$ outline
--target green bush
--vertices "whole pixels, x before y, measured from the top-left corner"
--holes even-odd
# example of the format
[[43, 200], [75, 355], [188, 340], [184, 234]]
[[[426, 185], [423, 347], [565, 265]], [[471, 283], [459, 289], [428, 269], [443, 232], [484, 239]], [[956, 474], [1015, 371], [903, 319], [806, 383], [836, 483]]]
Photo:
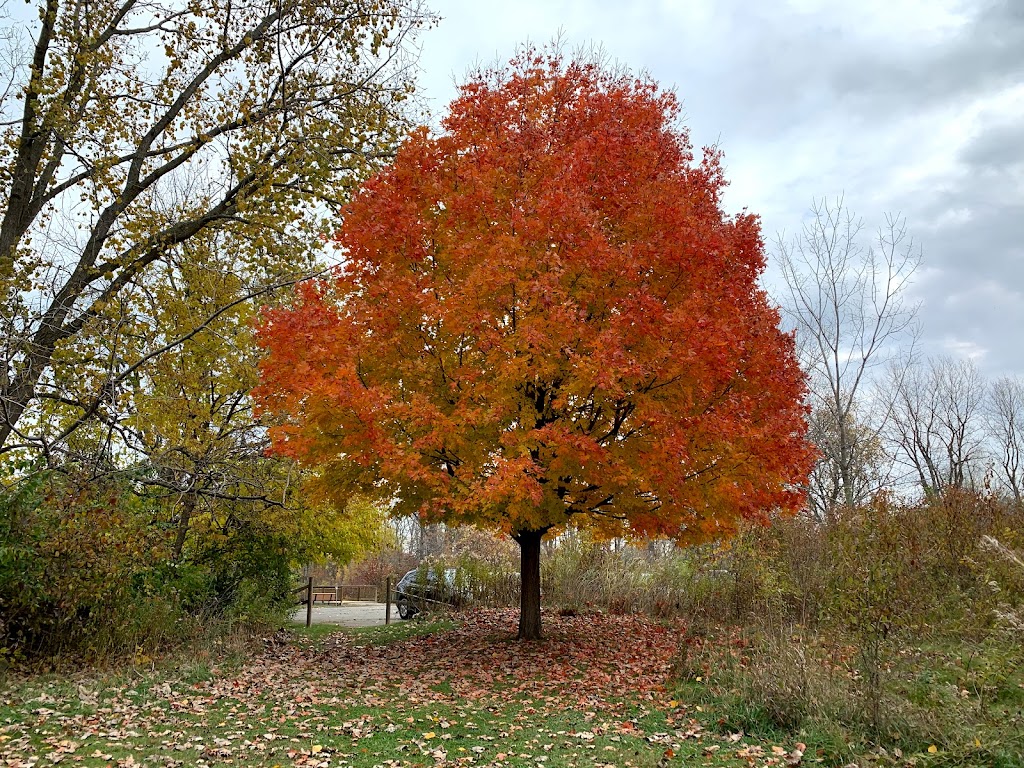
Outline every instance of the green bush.
[[287, 541], [280, 535], [238, 522], [227, 535], [203, 540], [176, 563], [171, 558], [174, 531], [161, 500], [143, 495], [126, 478], [83, 479], [64, 473], [37, 473], [0, 491], [0, 645], [6, 657], [35, 657], [65, 654], [93, 657], [154, 652], [207, 636], [217, 623], [281, 623], [289, 610], [292, 575]]
[[140, 564], [148, 561], [151, 547], [159, 546], [161, 536], [148, 525], [147, 516], [135, 499], [125, 497], [117, 487], [107, 483], [75, 484], [61, 475], [39, 475], [2, 494], [0, 505], [3, 563], [0, 567], [0, 601], [3, 605], [4, 646], [17, 646], [27, 653], [93, 646], [107, 642], [111, 635], [138, 627], [133, 590]]

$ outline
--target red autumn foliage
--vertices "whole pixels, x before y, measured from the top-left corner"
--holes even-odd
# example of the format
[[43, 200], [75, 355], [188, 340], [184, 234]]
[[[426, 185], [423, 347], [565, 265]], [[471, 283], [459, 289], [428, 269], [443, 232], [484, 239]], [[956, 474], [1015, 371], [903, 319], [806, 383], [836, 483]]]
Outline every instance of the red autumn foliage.
[[520, 636], [539, 635], [539, 581], [533, 581], [541, 535], [556, 526], [590, 526], [603, 536], [644, 535], [693, 542], [730, 535], [742, 520], [766, 520], [774, 510], [796, 510], [813, 454], [804, 438], [803, 377], [794, 356], [792, 339], [778, 329], [779, 317], [756, 282], [766, 263], [756, 216], [725, 216], [719, 199], [725, 183], [718, 152], [708, 148], [696, 162], [674, 97], [647, 81], [609, 73], [591, 64], [528, 52], [513, 61], [510, 69], [482, 72], [463, 86], [437, 136], [420, 129], [405, 142], [392, 165], [365, 185], [346, 209], [337, 238], [347, 261], [331, 278], [302, 284], [291, 307], [267, 312], [259, 336], [268, 353], [257, 394], [263, 412], [280, 420], [272, 430], [275, 450], [317, 468], [326, 491], [341, 499], [357, 493], [383, 495], [402, 513], [509, 532], [523, 547], [523, 615]]

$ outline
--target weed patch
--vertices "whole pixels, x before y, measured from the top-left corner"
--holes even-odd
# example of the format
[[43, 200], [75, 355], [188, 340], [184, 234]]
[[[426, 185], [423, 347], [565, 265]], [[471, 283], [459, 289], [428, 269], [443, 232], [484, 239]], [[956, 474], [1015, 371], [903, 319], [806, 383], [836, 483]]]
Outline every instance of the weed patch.
[[836, 645], [827, 635], [809, 634], [799, 628], [773, 634], [738, 628], [688, 641], [677, 660], [678, 697], [702, 708], [709, 726], [723, 733], [740, 731], [768, 739], [798, 738], [827, 765], [840, 765], [870, 759], [874, 765], [952, 765], [977, 766], [1024, 765], [1024, 657], [1016, 644], [990, 642], [974, 645], [949, 641], [942, 645], [920, 643], [904, 645], [886, 667], [882, 690], [866, 691], [861, 676], [861, 660], [855, 645]]

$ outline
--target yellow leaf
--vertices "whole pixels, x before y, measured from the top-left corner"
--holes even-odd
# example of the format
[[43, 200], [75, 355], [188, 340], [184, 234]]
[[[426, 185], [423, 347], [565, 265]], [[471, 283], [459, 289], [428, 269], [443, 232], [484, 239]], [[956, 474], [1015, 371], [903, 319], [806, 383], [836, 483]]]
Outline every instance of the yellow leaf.
[[313, 754], [317, 754], [321, 752], [323, 750], [323, 746], [318, 744], [312, 745], [311, 752]]
[[434, 738], [436, 734], [432, 731], [431, 731], [424, 733], [423, 736], [426, 739], [430, 739]]
[[974, 741], [974, 746], [977, 747], [981, 747], [981, 743], [979, 738], [978, 740], [977, 736]]
[[673, 699], [668, 702], [668, 706], [673, 708], [677, 706], [678, 705], [678, 701]]
[[928, 748], [928, 752], [932, 754], [934, 754], [938, 752], [938, 748], [934, 745], [930, 745]]

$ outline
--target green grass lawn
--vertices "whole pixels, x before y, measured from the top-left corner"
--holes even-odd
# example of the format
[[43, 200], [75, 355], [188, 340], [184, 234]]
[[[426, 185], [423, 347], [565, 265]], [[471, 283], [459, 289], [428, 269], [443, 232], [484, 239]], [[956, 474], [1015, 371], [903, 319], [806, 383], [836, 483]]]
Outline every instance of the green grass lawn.
[[[832, 749], [814, 729], [784, 729], [751, 719], [752, 738], [728, 719], [737, 713], [731, 693], [691, 676], [679, 684], [681, 627], [634, 617], [605, 616], [545, 617], [545, 640], [533, 644], [514, 641], [515, 612], [488, 611], [359, 630], [296, 628], [262, 639], [247, 657], [218, 663], [195, 660], [153, 670], [130, 669], [114, 673], [9, 680], [0, 693], [0, 766], [166, 766], [514, 766], [540, 768], [559, 766], [737, 766], [841, 765], [851, 757], [849, 746]], [[923, 765], [940, 754], [924, 752], [895, 762], [864, 758], [862, 765]]]
[[423, 615], [412, 621], [399, 621], [383, 626], [348, 628], [333, 624], [313, 624], [307, 628], [303, 623], [291, 623], [288, 628], [295, 636], [297, 644], [301, 646], [307, 644], [318, 647], [325, 641], [340, 633], [348, 636], [354, 645], [382, 645], [440, 631], [455, 628], [454, 622], [445, 615], [432, 616]]
[[294, 629], [260, 641], [262, 647], [241, 662], [218, 664], [193, 662], [158, 671], [9, 680], [0, 697], [0, 765], [161, 766], [433, 766], [437, 765], [566, 766], [750, 765], [749, 760], [736, 754], [750, 745], [709, 732], [671, 692], [670, 675], [679, 629], [631, 617], [546, 617], [546, 640], [524, 644], [514, 641], [515, 613], [498, 612], [361, 630]]

